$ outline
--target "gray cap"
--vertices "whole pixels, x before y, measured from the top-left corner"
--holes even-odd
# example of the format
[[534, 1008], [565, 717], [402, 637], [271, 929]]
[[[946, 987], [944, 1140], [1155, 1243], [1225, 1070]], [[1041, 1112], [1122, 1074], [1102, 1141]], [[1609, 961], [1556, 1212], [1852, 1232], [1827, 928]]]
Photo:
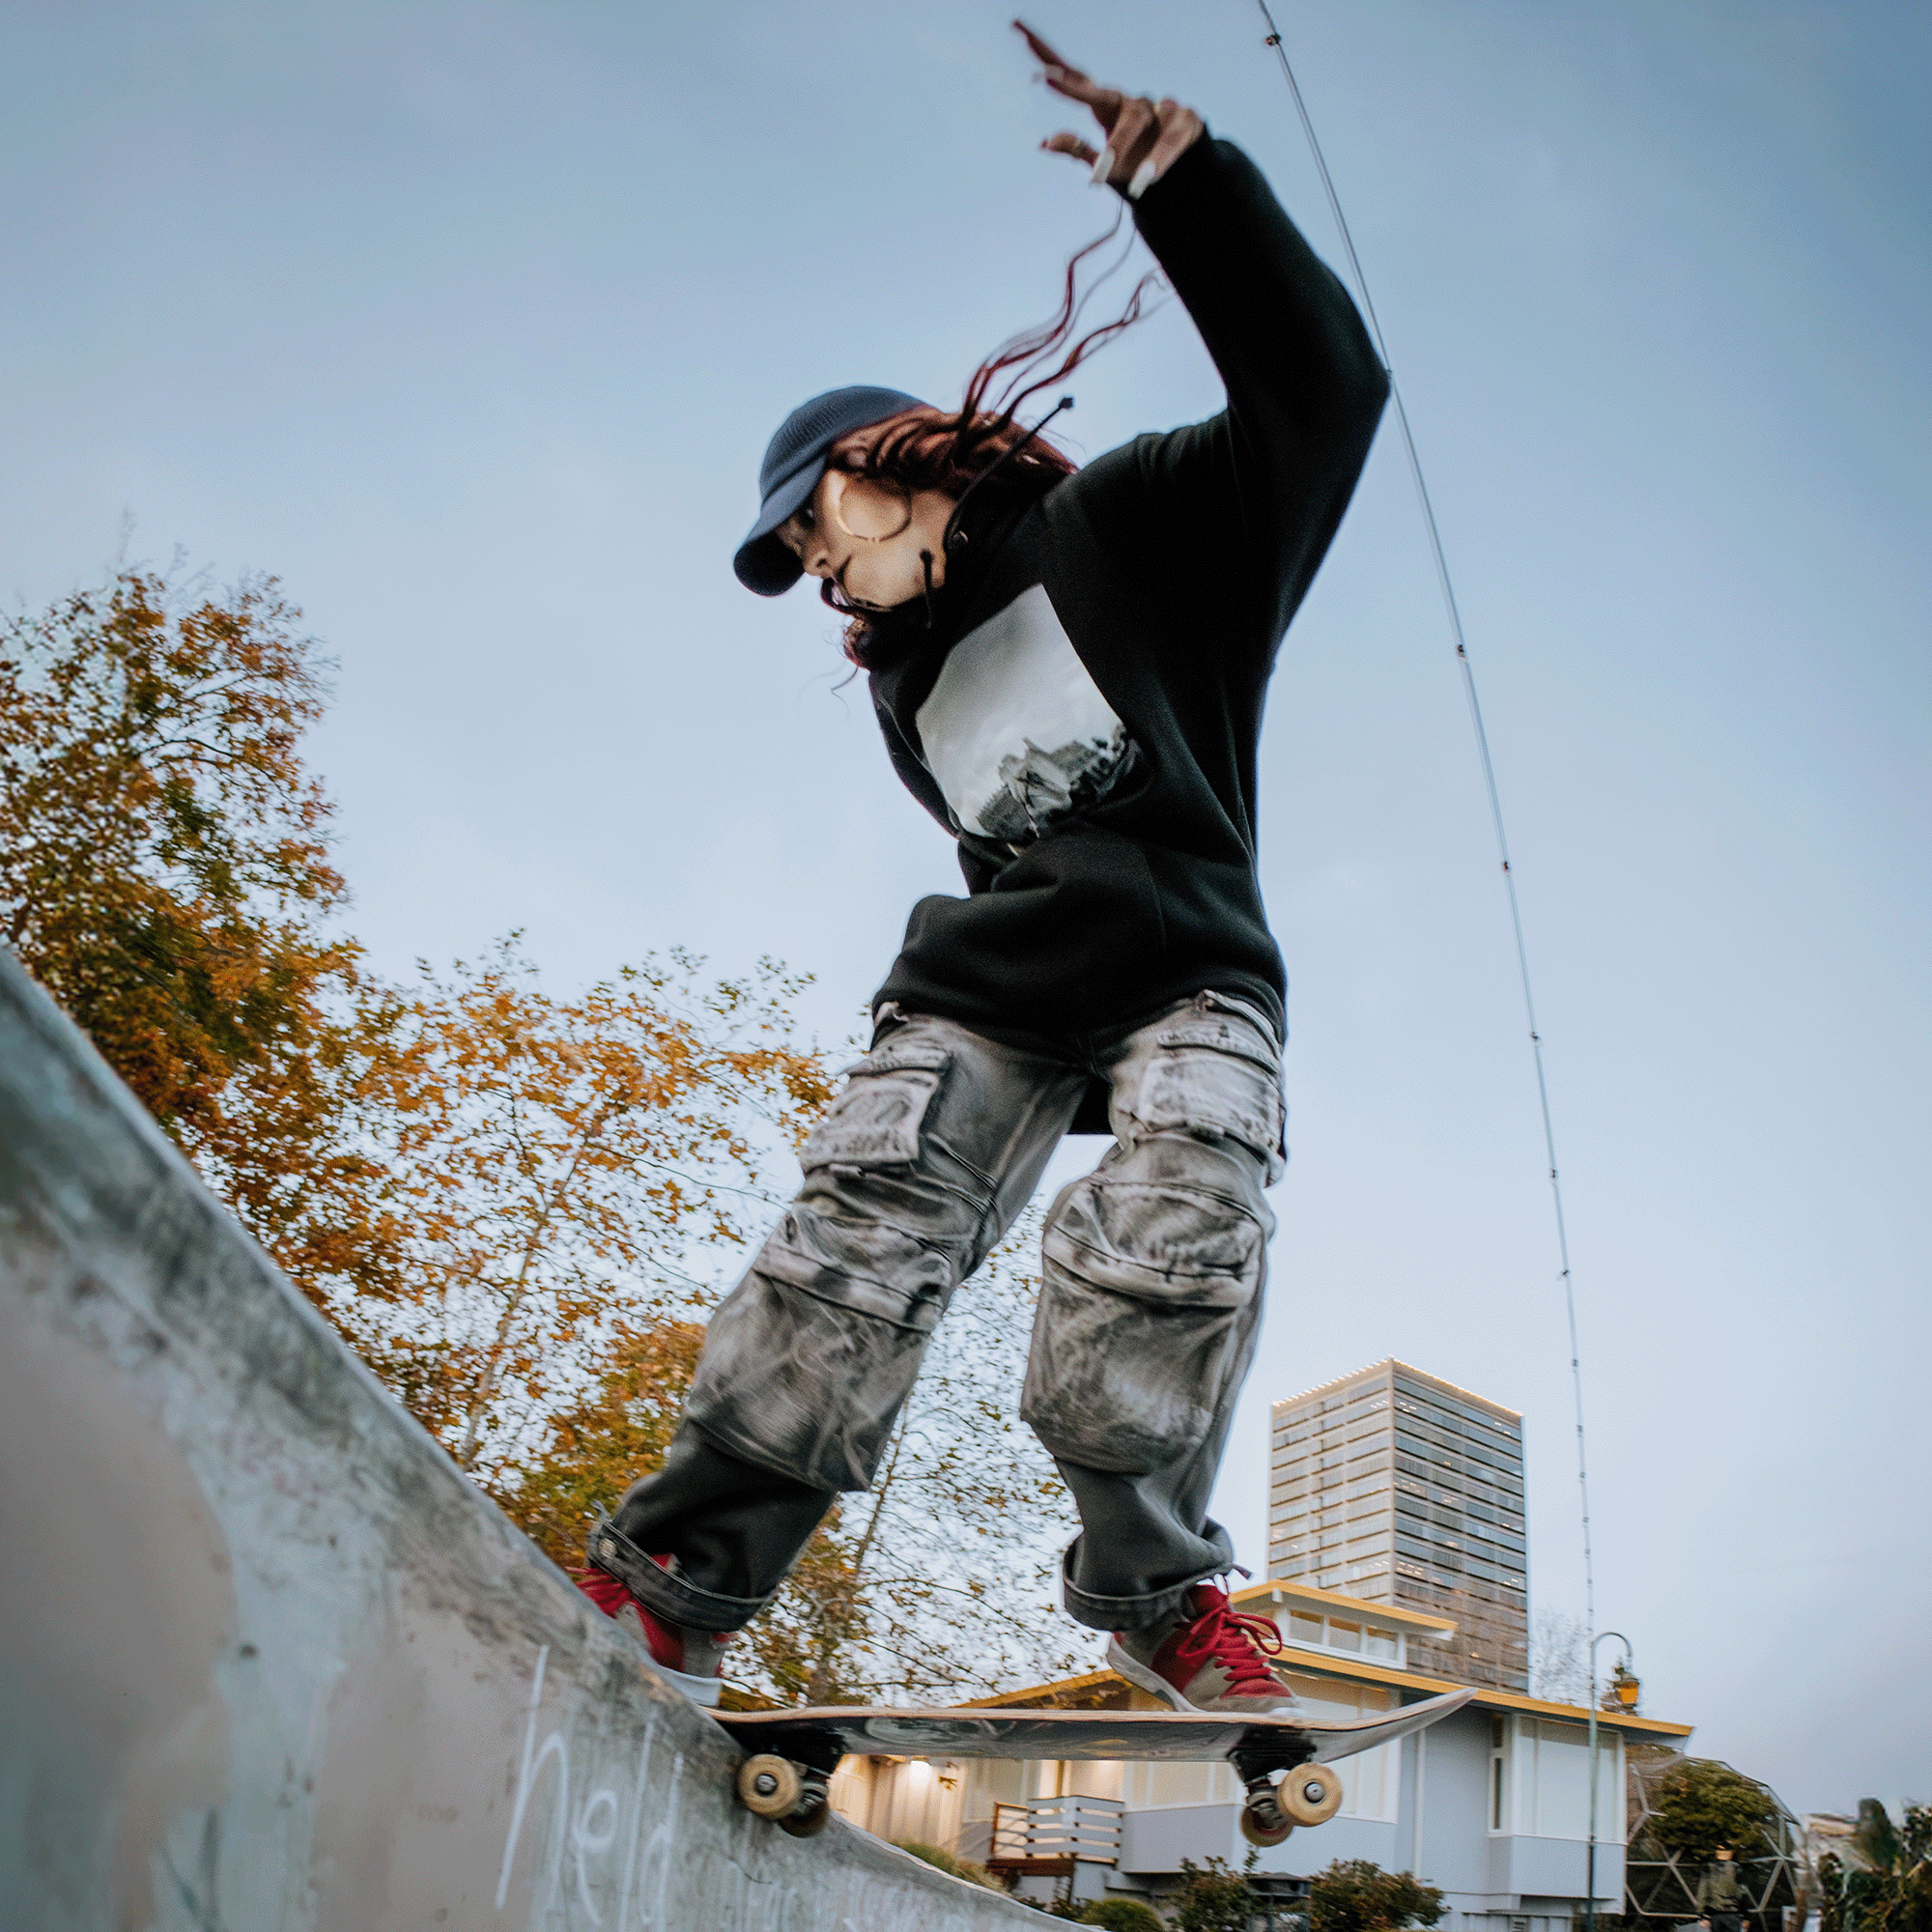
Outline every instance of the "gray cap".
[[858, 384], [827, 392], [809, 401], [789, 413], [767, 446], [759, 473], [760, 509], [755, 522], [735, 554], [734, 570], [741, 583], [757, 594], [774, 597], [788, 589], [803, 575], [800, 560], [776, 533], [782, 524], [809, 499], [824, 472], [828, 456], [836, 443], [856, 431], [909, 411], [928, 407], [918, 398], [892, 388]]

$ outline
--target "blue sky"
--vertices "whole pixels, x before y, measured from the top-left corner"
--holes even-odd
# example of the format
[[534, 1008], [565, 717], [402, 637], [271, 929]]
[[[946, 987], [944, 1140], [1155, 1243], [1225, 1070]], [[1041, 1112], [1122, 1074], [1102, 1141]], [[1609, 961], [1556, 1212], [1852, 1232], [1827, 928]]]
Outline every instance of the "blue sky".
[[[1649, 1705], [1804, 1809], [1932, 1791], [1932, 1699], [1915, 1671], [1926, 1601], [1927, 948], [1926, 675], [1931, 14], [1902, 5], [1383, 3], [1278, 14], [1355, 231], [1428, 466], [1481, 677], [1523, 894], [1568, 1187], [1590, 1418], [1601, 1621], [1633, 1636]], [[1061, 262], [1110, 212], [1038, 138], [1072, 122], [991, 6], [465, 4], [60, 4], [7, 9], [0, 191], [11, 292], [0, 311], [0, 592], [38, 604], [129, 554], [278, 573], [340, 665], [336, 706], [312, 753], [337, 797], [356, 929], [387, 969], [473, 951], [513, 925], [561, 985], [676, 944], [733, 969], [767, 952], [817, 975], [810, 1024], [841, 1035], [889, 963], [913, 898], [958, 886], [949, 846], [897, 787], [815, 603], [748, 598], [728, 576], [764, 439], [792, 404], [832, 384], [878, 380], [948, 401], [986, 349], [1049, 307]], [[1263, 754], [1264, 882], [1292, 972], [1292, 1127], [1270, 1314], [1217, 1507], [1259, 1562], [1266, 1403], [1392, 1352], [1525, 1412], [1538, 1601], [1580, 1606], [1566, 1350], [1531, 1074], [1480, 781], [1411, 494], [1391, 425], [1277, 673]], [[1104, 77], [1187, 99], [1257, 156], [1320, 248], [1337, 247], [1291, 107], [1248, 1], [1042, 0], [1035, 24]], [[1219, 389], [1182, 314], [1171, 307], [1079, 376], [1075, 453], [1211, 412]]]

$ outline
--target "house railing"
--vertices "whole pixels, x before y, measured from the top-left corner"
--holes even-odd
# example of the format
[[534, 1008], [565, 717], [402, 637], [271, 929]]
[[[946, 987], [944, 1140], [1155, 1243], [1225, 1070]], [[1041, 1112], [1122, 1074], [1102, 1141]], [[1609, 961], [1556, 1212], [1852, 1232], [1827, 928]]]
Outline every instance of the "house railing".
[[1078, 1795], [1020, 1804], [995, 1803], [987, 1862], [988, 1869], [1021, 1875], [1066, 1876], [1076, 1863], [1119, 1864], [1122, 1802]]

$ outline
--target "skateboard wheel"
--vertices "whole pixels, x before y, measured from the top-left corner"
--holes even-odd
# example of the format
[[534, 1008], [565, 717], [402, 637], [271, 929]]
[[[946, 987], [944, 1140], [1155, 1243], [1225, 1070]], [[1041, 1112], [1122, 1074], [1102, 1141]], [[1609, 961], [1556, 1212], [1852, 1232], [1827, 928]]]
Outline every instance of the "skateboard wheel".
[[736, 1787], [741, 1802], [754, 1814], [785, 1823], [805, 1794], [804, 1781], [797, 1768], [787, 1759], [768, 1752], [748, 1756], [738, 1769]]
[[1318, 1826], [1329, 1820], [1339, 1808], [1343, 1793], [1339, 1776], [1326, 1764], [1309, 1763], [1292, 1769], [1277, 1788], [1276, 1797], [1281, 1809], [1293, 1825]]
[[1276, 1798], [1271, 1794], [1264, 1797], [1251, 1798], [1243, 1807], [1239, 1820], [1242, 1835], [1250, 1843], [1264, 1847], [1278, 1845], [1290, 1835], [1294, 1828], [1283, 1812]]

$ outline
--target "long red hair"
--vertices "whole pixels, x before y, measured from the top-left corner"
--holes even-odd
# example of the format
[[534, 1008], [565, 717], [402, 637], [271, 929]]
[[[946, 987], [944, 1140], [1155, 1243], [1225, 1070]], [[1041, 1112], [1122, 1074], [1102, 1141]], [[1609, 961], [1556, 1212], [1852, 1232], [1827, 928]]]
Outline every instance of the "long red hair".
[[[1042, 496], [1077, 467], [1055, 443], [1017, 423], [1016, 412], [1029, 398], [1068, 377], [1091, 354], [1142, 319], [1147, 295], [1159, 281], [1155, 271], [1142, 275], [1117, 318], [1075, 338], [1079, 317], [1094, 290], [1121, 265], [1118, 261], [1083, 291], [1079, 288], [1080, 268], [1119, 233], [1119, 218], [1112, 228], [1077, 251], [1066, 263], [1061, 302], [1053, 318], [1002, 343], [974, 372], [957, 412], [924, 408], [906, 412], [833, 454], [829, 465], [907, 491], [937, 490], [957, 501], [978, 485], [985, 485], [975, 500], [995, 511]], [[841, 601], [832, 581], [821, 582], [821, 600], [848, 619], [843, 641], [845, 657], [861, 668], [869, 668], [867, 648], [872, 618]]]

